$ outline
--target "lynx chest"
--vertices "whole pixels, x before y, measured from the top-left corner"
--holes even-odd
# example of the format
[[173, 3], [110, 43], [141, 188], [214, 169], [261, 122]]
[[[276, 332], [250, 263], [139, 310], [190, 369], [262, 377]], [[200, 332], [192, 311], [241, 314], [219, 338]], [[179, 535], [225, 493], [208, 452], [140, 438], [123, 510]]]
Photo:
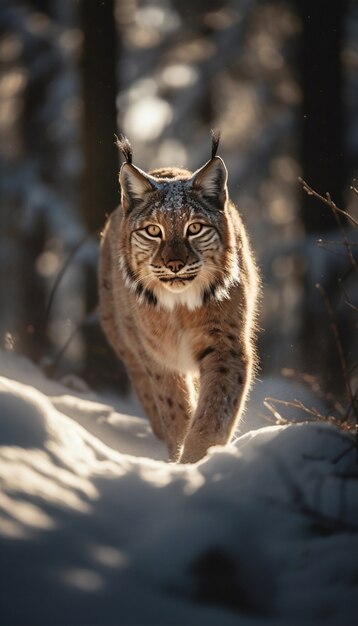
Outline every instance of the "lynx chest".
[[141, 325], [142, 329], [143, 347], [147, 354], [166, 369], [182, 373], [197, 371], [198, 365], [194, 357], [194, 350], [193, 346], [195, 338], [195, 334], [193, 329], [185, 327], [175, 316], [175, 312], [168, 315], [160, 316], [156, 318], [152, 317], [143, 318]]

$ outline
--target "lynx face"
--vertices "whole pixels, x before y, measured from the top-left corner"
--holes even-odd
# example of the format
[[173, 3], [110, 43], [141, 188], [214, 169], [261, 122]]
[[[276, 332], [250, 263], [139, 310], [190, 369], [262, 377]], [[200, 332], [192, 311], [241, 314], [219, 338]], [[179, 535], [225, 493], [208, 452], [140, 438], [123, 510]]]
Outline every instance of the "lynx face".
[[239, 271], [234, 240], [226, 213], [227, 191], [226, 183], [227, 173], [224, 163], [219, 157], [215, 158], [192, 175], [184, 170], [170, 170], [146, 174], [128, 162], [122, 166], [120, 177], [122, 192], [122, 204], [124, 212], [121, 237], [121, 267], [128, 285], [134, 290], [139, 298], [172, 310], [177, 304], [186, 305], [190, 310], [199, 307], [211, 298], [219, 300], [227, 297], [229, 286], [238, 281]]

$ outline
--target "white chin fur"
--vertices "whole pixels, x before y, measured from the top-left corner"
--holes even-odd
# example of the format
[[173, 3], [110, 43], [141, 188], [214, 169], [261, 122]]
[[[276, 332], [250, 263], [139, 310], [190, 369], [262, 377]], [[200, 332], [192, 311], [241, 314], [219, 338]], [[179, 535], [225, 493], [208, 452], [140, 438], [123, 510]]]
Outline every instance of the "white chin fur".
[[186, 306], [190, 310], [192, 310], [201, 307], [203, 303], [202, 296], [202, 290], [199, 284], [195, 284], [195, 282], [183, 288], [177, 287], [162, 286], [160, 290], [156, 290], [156, 294], [158, 299], [158, 304], [168, 310], [173, 310], [178, 305]]
[[181, 293], [188, 289], [193, 285], [189, 282], [185, 282], [173, 281], [173, 283], [167, 282], [162, 285], [164, 291], [168, 291], [172, 293]]

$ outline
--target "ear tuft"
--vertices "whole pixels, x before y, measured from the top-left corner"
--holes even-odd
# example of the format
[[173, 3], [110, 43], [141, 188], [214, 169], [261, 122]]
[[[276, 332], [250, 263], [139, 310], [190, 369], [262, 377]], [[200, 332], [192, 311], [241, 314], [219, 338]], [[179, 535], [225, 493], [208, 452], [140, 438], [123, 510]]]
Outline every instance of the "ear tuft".
[[221, 131], [218, 129], [213, 129], [211, 130], [212, 142], [212, 152], [211, 157], [212, 159], [216, 156], [221, 137]]
[[131, 145], [128, 139], [123, 134], [118, 137], [115, 135], [116, 140], [115, 143], [125, 158], [126, 162], [127, 163], [132, 164], [133, 154], [133, 150]]

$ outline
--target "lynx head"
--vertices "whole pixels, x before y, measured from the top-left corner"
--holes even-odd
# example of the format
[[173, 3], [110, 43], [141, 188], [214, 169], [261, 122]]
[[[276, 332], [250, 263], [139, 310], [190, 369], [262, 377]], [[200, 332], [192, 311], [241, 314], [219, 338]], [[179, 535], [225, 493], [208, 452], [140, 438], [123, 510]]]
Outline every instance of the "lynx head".
[[212, 132], [212, 157], [206, 164], [195, 172], [173, 168], [157, 170], [147, 173], [132, 164], [132, 149], [127, 139], [123, 137], [116, 142], [126, 159], [120, 170], [121, 200], [123, 215], [120, 237], [120, 262], [127, 284], [134, 290], [141, 301], [171, 309], [178, 305], [183, 305], [193, 309], [201, 306], [211, 299], [220, 300], [228, 296], [228, 290], [233, 283], [238, 282], [238, 266], [234, 235], [228, 212], [227, 170], [222, 159], [216, 155], [220, 137], [219, 132]]

